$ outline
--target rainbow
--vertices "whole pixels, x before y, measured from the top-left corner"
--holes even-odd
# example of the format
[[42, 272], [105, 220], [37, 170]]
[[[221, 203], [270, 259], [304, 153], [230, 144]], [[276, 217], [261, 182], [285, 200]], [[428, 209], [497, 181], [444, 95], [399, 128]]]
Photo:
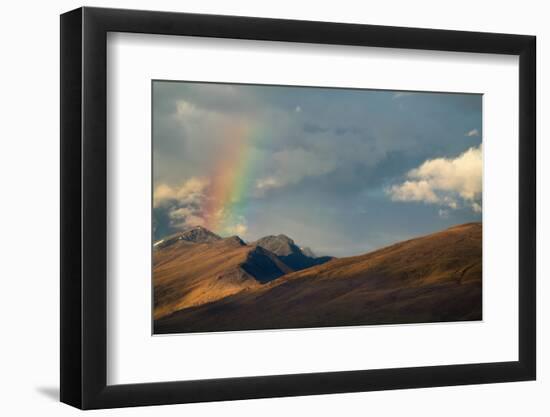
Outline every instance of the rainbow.
[[254, 145], [260, 137], [258, 129], [246, 120], [234, 121], [224, 129], [225, 144], [219, 151], [217, 164], [210, 178], [209, 192], [203, 208], [203, 216], [206, 222], [205, 227], [214, 232], [222, 235], [244, 234], [245, 230], [244, 220], [247, 206], [246, 201], [248, 192], [254, 187], [252, 172], [259, 158], [257, 149]]

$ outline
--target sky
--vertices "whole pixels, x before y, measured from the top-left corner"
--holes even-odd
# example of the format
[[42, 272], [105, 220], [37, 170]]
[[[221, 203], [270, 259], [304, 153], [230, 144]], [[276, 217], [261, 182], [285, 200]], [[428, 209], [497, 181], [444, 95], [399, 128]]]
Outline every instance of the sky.
[[161, 81], [153, 81], [153, 224], [154, 240], [199, 224], [222, 236], [238, 235], [247, 242], [268, 235], [286, 234], [300, 246], [311, 248], [317, 255], [350, 256], [365, 253], [392, 243], [440, 230], [458, 224], [481, 220], [482, 204], [482, 96], [477, 94], [461, 94], [352, 89]]

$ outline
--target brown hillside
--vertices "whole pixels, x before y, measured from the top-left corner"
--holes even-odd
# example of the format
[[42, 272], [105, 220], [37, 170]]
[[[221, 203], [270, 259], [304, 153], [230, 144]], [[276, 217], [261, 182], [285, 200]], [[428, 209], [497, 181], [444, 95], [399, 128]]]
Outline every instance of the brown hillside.
[[187, 308], [155, 322], [155, 333], [167, 333], [205, 331], [336, 326], [367, 324], [386, 324], [446, 321], [479, 320], [482, 315], [482, 227], [480, 223], [472, 223], [451, 228], [437, 233], [403, 242], [360, 256], [332, 260], [327, 263], [289, 274], [263, 285], [251, 285], [246, 290], [197, 307]]
[[259, 288], [262, 282], [266, 282], [292, 271], [274, 255], [265, 250], [247, 245], [236, 236], [232, 238], [211, 240], [201, 243], [195, 243], [182, 239], [173, 239], [169, 244], [155, 250], [153, 256], [154, 318], [157, 319], [179, 310], [217, 300], [247, 289]]

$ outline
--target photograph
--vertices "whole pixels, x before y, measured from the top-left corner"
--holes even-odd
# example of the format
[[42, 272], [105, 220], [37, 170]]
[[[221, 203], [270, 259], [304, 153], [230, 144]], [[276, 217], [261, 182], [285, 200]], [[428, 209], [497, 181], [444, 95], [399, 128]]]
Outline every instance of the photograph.
[[337, 326], [388, 325], [482, 320], [482, 94], [195, 82], [175, 80], [152, 80], [152, 310], [153, 334], [332, 327]]

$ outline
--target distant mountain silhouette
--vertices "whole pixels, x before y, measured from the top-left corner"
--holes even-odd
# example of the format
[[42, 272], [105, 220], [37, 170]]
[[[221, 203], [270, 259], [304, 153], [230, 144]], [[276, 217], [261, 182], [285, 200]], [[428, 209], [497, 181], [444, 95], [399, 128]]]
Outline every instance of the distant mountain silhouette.
[[295, 243], [292, 239], [285, 235], [281, 234], [275, 236], [272, 235], [264, 237], [251, 244], [256, 245], [268, 250], [275, 254], [287, 265], [296, 270], [300, 270], [324, 263], [332, 259], [332, 257], [325, 256], [323, 257], [316, 257], [311, 250], [307, 248], [307, 254], [299, 247]]
[[336, 259], [295, 272], [283, 259], [297, 253], [307, 257], [290, 238], [283, 235], [266, 237], [249, 245], [228, 239], [204, 243], [193, 243], [183, 240], [154, 251], [155, 316], [154, 333], [168, 333], [313, 327], [476, 320], [482, 319], [482, 224], [470, 223], [392, 245], [364, 255]]

